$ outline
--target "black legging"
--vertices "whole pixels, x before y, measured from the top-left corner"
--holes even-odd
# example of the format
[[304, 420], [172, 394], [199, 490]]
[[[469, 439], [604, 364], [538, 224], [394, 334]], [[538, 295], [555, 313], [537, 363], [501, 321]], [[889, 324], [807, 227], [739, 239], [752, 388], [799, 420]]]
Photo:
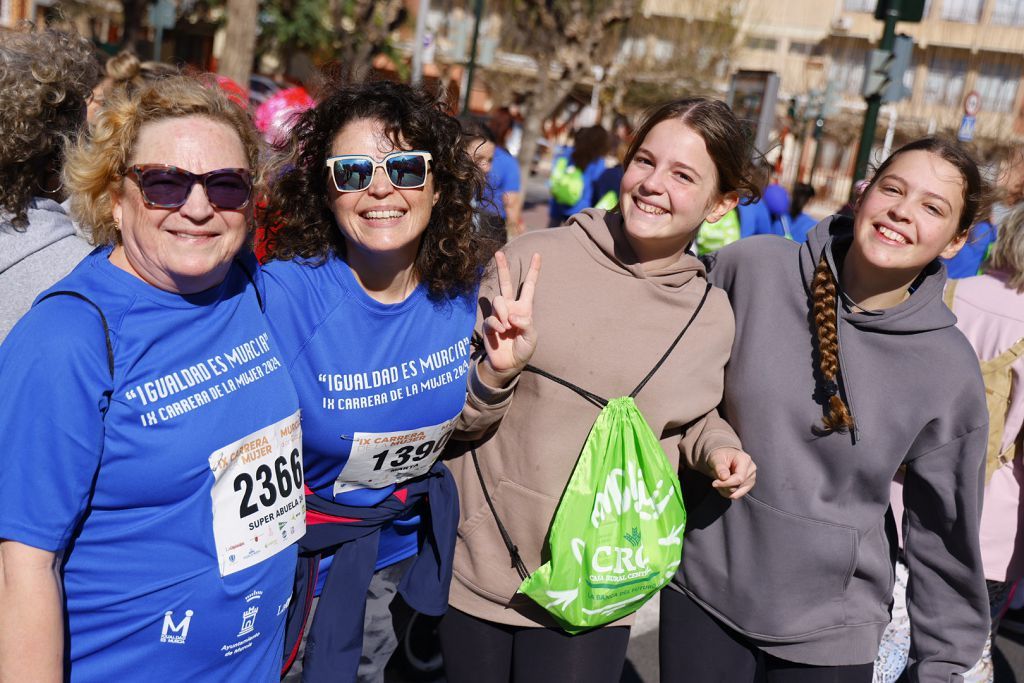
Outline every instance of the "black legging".
[[618, 683], [624, 666], [630, 628], [622, 626], [599, 628], [574, 636], [559, 629], [509, 626], [479, 619], [450, 607], [440, 624], [439, 630], [447, 682], [456, 683]]
[[660, 677], [663, 683], [872, 683], [873, 663], [847, 666], [815, 666], [786, 661], [764, 653], [738, 633], [717, 621], [691, 599], [676, 590], [668, 588], [661, 591], [659, 642]]

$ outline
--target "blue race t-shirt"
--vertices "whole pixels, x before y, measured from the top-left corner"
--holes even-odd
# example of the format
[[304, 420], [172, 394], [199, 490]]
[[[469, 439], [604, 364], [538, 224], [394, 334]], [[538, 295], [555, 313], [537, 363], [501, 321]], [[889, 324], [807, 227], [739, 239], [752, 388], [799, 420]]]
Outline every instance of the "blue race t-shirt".
[[759, 201], [748, 203], [741, 201], [737, 206], [740, 224], [740, 238], [748, 237], [757, 234], [772, 234], [771, 224], [772, 220], [771, 216], [763, 201]]
[[481, 201], [481, 210], [485, 213], [498, 215], [503, 219], [507, 218], [503, 200], [503, 194], [519, 192], [521, 188], [520, 168], [517, 160], [505, 148], [496, 145], [491, 168], [487, 175], [486, 182]]
[[[475, 320], [475, 296], [432, 301], [422, 283], [403, 302], [385, 305], [368, 296], [345, 261], [332, 256], [323, 264], [294, 261], [274, 261], [264, 266], [268, 317], [298, 391], [303, 413], [304, 454], [307, 486], [320, 497], [347, 505], [374, 506], [395, 491], [395, 484], [425, 472], [441, 452], [465, 403], [470, 338]], [[382, 530], [377, 569], [416, 554], [418, 520], [403, 520]]]
[[297, 396], [266, 325], [254, 284], [237, 261], [221, 285], [196, 295], [179, 295], [157, 289], [110, 263], [108, 246], [96, 250], [49, 291], [71, 290], [98, 304], [109, 323], [115, 370], [110, 377], [104, 332], [97, 311], [88, 303], [64, 294], [39, 301], [15, 327], [0, 349], [0, 420], [6, 440], [0, 458], [0, 537], [65, 555], [63, 579], [69, 628], [69, 665], [71, 681], [151, 680], [156, 681], [279, 681], [286, 611], [290, 598], [296, 559], [295, 542], [304, 531], [299, 439]]
[[979, 274], [984, 261], [997, 236], [997, 228], [990, 222], [984, 221], [977, 224], [971, 231], [969, 238], [959, 252], [951, 259], [941, 259], [946, 266], [948, 277], [952, 279], [966, 278]]
[[787, 238], [799, 243], [805, 242], [808, 234], [818, 223], [816, 219], [805, 213], [801, 213], [795, 218], [786, 213], [774, 219], [771, 224], [769, 234], [773, 234]]

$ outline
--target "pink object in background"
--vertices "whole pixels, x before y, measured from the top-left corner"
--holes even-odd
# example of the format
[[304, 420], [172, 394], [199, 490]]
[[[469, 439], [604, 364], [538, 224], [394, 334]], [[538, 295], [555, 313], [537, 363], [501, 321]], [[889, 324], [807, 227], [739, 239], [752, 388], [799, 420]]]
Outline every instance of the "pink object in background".
[[315, 102], [304, 88], [298, 86], [279, 91], [272, 95], [265, 101], [257, 107], [254, 118], [256, 127], [263, 135], [265, 140], [270, 144], [276, 146], [284, 143], [299, 114], [314, 106]]

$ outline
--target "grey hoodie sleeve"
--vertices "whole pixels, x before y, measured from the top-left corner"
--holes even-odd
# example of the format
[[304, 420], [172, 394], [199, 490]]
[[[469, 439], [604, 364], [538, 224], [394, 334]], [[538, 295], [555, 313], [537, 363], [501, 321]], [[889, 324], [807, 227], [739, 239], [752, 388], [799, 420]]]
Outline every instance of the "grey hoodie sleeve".
[[987, 591], [982, 568], [978, 535], [984, 480], [984, 457], [987, 441], [987, 425], [982, 425], [908, 462], [904, 488], [904, 498], [908, 527], [904, 545], [910, 578], [907, 603], [911, 624], [911, 642], [908, 670], [912, 683], [946, 683], [963, 681], [961, 674], [972, 667], [979, 658], [990, 627]]

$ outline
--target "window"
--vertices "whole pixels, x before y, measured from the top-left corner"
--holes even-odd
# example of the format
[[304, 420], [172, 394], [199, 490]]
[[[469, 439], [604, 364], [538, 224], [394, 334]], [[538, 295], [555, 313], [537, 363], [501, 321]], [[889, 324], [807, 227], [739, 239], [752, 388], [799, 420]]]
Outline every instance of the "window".
[[823, 54], [823, 49], [820, 43], [811, 43], [796, 41], [791, 41], [789, 47], [789, 53], [794, 55], [807, 56], [819, 56]]
[[652, 51], [655, 60], [659, 62], [665, 62], [671, 59], [675, 51], [673, 43], [670, 41], [662, 39], [656, 39], [654, 43]]
[[627, 60], [632, 59], [639, 59], [643, 57], [646, 51], [646, 47], [643, 41], [632, 37], [624, 40], [620, 49], [620, 54], [622, 58]]
[[754, 50], [776, 51], [778, 43], [776, 39], [757, 36], [748, 36], [744, 43], [745, 47]]
[[967, 69], [967, 62], [963, 59], [933, 56], [929, 62], [927, 76], [925, 82], [924, 99], [925, 103], [954, 107], [959, 106], [963, 96], [964, 80]]
[[0, 0], [0, 26], [10, 26], [13, 18], [13, 0]]
[[991, 19], [991, 23], [996, 24], [1019, 26], [1024, 25], [1024, 0], [995, 0]]
[[845, 11], [854, 12], [869, 12], [873, 13], [875, 11], [878, 0], [844, 0], [843, 7]]
[[830, 80], [835, 81], [840, 92], [852, 95], [859, 95], [863, 84], [867, 49], [863, 47], [849, 47], [834, 55], [830, 68], [829, 75]]
[[941, 17], [946, 20], [969, 23], [977, 23], [980, 19], [983, 1], [981, 0], [943, 0]]
[[977, 76], [975, 87], [981, 96], [983, 111], [1006, 113], [1012, 111], [1017, 94], [1018, 81], [1021, 77], [1021, 63], [982, 63]]

